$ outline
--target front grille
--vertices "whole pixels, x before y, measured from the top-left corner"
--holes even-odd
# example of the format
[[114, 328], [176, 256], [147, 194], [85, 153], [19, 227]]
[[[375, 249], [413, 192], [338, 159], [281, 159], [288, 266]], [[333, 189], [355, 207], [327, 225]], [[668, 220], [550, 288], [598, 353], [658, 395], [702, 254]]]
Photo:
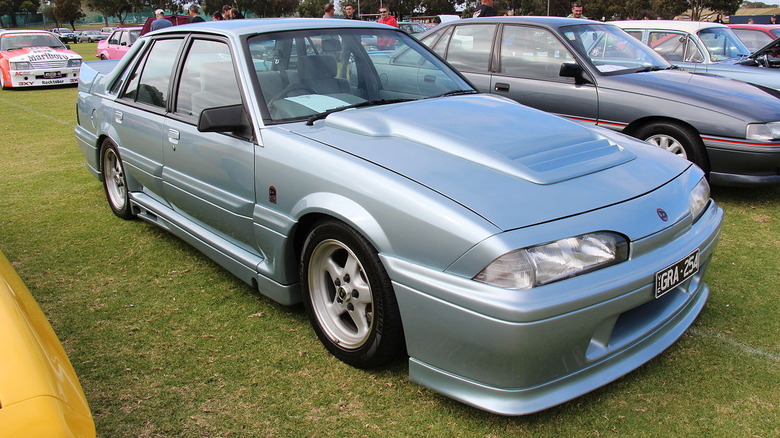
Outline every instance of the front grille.
[[36, 61], [31, 63], [34, 69], [56, 69], [67, 68], [68, 62], [67, 60], [48, 60], [44, 61]]

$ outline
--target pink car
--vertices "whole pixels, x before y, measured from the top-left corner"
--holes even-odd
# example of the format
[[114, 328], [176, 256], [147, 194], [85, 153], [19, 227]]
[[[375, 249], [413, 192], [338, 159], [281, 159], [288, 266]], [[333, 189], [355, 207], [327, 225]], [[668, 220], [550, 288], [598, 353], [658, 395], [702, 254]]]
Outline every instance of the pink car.
[[96, 57], [102, 60], [120, 59], [129, 49], [132, 45], [141, 35], [142, 27], [125, 27], [113, 30], [109, 37], [103, 40], [98, 43]]

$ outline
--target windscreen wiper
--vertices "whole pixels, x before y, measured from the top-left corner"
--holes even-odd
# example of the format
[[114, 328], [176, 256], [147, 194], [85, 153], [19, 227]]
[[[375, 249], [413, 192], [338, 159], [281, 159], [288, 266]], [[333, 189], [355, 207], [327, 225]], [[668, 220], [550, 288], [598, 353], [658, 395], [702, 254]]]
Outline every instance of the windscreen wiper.
[[429, 99], [434, 98], [438, 98], [443, 97], [460, 95], [473, 94], [478, 94], [479, 92], [475, 90], [471, 89], [467, 90], [455, 90], [446, 92], [439, 95], [429, 97]]
[[636, 71], [637, 73], [644, 72], [649, 72], [662, 70], [662, 68], [658, 66], [650, 66], [638, 70]]
[[308, 119], [306, 125], [311, 126], [313, 125], [315, 121], [323, 119], [334, 113], [349, 109], [370, 106], [374, 106], [398, 103], [416, 100], [416, 99], [405, 98], [403, 99], [379, 99], [371, 100], [332, 109], [312, 115]]

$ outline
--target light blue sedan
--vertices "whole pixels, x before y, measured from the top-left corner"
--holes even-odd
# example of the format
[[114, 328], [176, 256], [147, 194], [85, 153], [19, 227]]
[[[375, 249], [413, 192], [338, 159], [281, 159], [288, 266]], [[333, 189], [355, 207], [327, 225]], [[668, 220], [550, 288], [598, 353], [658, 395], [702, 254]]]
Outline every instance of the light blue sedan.
[[[557, 405], [619, 378], [665, 350], [695, 321], [710, 293], [702, 278], [714, 252], [724, 213], [709, 197], [709, 188], [700, 168], [662, 149], [612, 131], [589, 127], [523, 106], [504, 98], [476, 93], [471, 84], [408, 34], [382, 25], [342, 20], [283, 19], [222, 21], [172, 27], [141, 38], [121, 61], [85, 63], [79, 86], [76, 137], [90, 171], [103, 183], [109, 206], [122, 219], [140, 218], [158, 225], [186, 241], [271, 299], [287, 305], [302, 301], [317, 336], [332, 354], [354, 367], [371, 369], [408, 356], [410, 379], [470, 405], [501, 414], [526, 414]], [[395, 51], [370, 52], [363, 40], [388, 41]]]

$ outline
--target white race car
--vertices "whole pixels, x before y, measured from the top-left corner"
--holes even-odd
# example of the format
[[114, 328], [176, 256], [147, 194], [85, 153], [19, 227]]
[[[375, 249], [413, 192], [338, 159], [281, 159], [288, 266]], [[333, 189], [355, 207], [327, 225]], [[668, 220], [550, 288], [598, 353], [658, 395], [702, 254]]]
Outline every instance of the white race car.
[[3, 89], [21, 87], [54, 85], [77, 84], [83, 57], [65, 47], [58, 37], [49, 32], [32, 30], [0, 31], [0, 85]]

